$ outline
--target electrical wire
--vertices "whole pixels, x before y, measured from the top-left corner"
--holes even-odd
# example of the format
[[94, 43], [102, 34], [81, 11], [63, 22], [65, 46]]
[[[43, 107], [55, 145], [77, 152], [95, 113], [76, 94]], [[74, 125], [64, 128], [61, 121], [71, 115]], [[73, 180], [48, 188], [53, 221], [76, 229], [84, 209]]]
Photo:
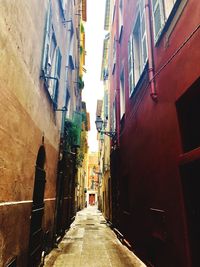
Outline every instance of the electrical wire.
[[143, 90], [142, 95], [141, 93], [140, 97], [136, 103], [136, 105], [133, 109], [131, 113], [126, 117], [126, 123], [125, 121], [126, 126], [120, 133], [120, 138], [124, 133], [125, 131], [129, 129], [131, 125], [129, 125], [129, 123], [133, 118], [139, 107], [147, 90], [150, 85], [150, 84], [164, 69], [164, 68], [168, 66], [169, 64], [176, 56], [189, 41], [195, 34], [200, 28], [200, 23], [194, 30], [187, 38], [182, 44], [172, 55], [165, 63], [164, 65], [160, 67], [158, 71], [154, 74], [153, 78], [149, 81], [147, 85]]

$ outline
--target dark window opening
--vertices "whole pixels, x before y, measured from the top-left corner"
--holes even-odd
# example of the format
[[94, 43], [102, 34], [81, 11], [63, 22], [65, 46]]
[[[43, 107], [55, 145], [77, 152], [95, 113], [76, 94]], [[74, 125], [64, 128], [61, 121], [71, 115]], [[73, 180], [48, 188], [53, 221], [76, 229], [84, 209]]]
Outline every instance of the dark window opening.
[[182, 140], [182, 144], [184, 152], [187, 152], [196, 148], [200, 146], [200, 125], [199, 121], [200, 117], [200, 77], [186, 92], [177, 102], [176, 105], [177, 110], [180, 129], [181, 136]]

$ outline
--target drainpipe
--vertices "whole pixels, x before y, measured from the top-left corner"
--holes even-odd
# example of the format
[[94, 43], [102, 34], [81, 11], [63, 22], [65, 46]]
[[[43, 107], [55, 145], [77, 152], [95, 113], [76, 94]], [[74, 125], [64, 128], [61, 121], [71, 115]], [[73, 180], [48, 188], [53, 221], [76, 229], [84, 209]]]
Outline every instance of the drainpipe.
[[148, 73], [149, 77], [150, 85], [151, 92], [150, 95], [153, 101], [157, 102], [158, 100], [157, 94], [155, 86], [154, 69], [153, 49], [152, 44], [153, 44], [151, 27], [150, 16], [150, 11], [149, 0], [145, 0], [145, 9], [146, 19], [147, 37], [148, 55]]

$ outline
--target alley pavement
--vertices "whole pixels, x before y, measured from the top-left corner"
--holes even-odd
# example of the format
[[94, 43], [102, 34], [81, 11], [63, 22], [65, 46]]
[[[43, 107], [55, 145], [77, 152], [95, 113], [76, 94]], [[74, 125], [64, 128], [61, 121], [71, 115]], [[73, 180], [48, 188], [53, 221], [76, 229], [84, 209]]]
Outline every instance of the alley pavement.
[[137, 267], [145, 267], [146, 265], [139, 260], [133, 253], [118, 240], [114, 232], [110, 229], [101, 213], [97, 209], [96, 207], [89, 207], [77, 213], [75, 220], [72, 224], [69, 231], [66, 234], [56, 249], [52, 250], [50, 254], [46, 256], [44, 267], [66, 267], [68, 266], [73, 267], [126, 267], [132, 266]]

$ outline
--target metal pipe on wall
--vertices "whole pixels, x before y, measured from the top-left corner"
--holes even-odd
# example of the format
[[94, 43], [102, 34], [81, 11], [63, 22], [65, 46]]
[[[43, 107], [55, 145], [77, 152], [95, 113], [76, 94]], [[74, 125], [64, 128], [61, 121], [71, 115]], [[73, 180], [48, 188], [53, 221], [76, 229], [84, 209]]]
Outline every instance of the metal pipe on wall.
[[151, 92], [150, 94], [152, 98], [156, 103], [158, 99], [155, 85], [154, 72], [154, 62], [152, 46], [152, 35], [150, 19], [150, 11], [149, 0], [145, 0], [145, 10], [146, 20], [147, 38], [148, 56], [148, 71], [150, 84]]

